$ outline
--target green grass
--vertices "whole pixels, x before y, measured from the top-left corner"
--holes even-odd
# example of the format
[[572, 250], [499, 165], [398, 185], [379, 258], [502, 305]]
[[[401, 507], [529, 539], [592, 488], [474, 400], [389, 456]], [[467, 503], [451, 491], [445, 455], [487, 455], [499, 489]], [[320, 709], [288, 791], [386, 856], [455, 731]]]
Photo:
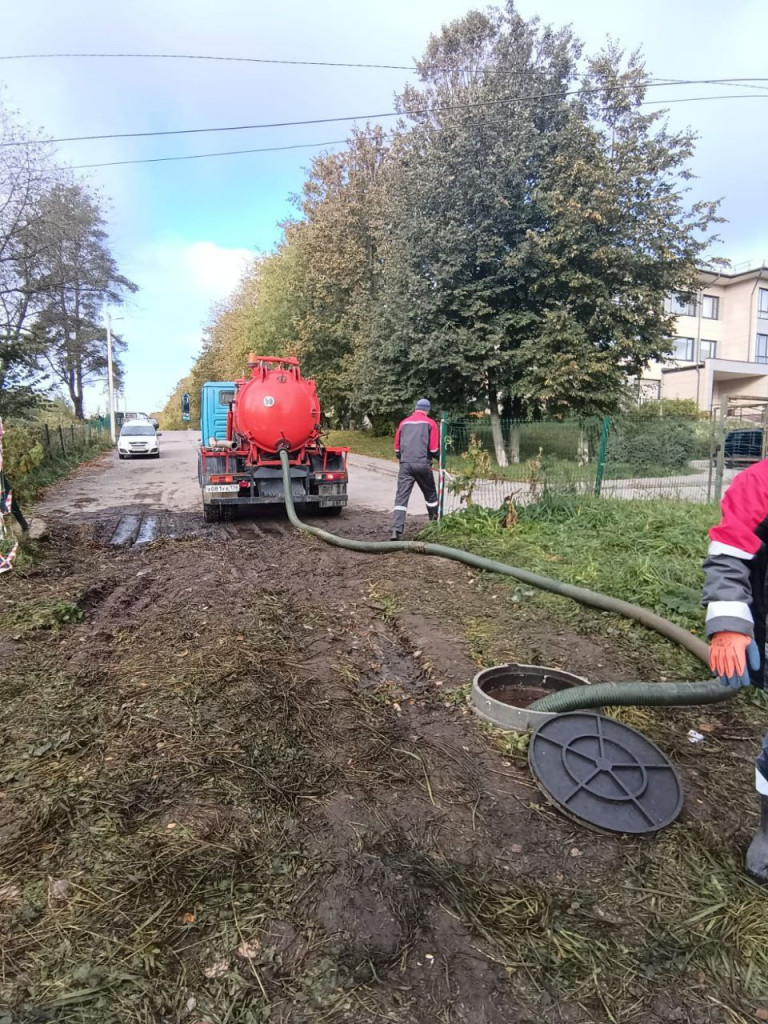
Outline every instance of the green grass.
[[645, 606], [695, 632], [702, 632], [704, 615], [701, 603], [702, 565], [708, 543], [707, 530], [718, 518], [717, 506], [662, 500], [552, 498], [518, 510], [518, 522], [507, 529], [503, 514], [473, 507], [445, 518], [442, 523], [425, 529], [423, 537], [516, 565]]
[[337, 430], [326, 433], [323, 437], [324, 444], [331, 446], [348, 446], [351, 452], [371, 457], [394, 460], [394, 435], [375, 436], [370, 431], [352, 430]]

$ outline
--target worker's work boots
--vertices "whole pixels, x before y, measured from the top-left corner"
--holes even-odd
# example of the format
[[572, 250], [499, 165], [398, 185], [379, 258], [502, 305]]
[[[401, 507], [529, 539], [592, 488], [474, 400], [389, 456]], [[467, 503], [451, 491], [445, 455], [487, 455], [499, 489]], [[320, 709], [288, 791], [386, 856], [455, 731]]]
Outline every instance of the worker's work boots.
[[756, 788], [760, 797], [761, 809], [761, 817], [758, 829], [747, 851], [746, 858], [746, 870], [755, 879], [762, 882], [768, 882], [768, 737], [764, 737], [762, 752], [756, 760]]
[[398, 541], [402, 538], [400, 532], [393, 530], [390, 535], [389, 540], [392, 541]]

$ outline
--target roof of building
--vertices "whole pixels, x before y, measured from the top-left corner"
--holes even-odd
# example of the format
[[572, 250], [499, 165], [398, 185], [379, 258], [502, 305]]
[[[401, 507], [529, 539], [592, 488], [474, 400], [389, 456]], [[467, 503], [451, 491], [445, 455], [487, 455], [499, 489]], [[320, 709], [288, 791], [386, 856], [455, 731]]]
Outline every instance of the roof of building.
[[768, 281], [768, 265], [764, 264], [744, 270], [735, 272], [728, 269], [699, 268], [699, 275], [701, 280], [708, 285], [719, 283], [727, 285], [736, 281], [755, 279], [765, 277]]

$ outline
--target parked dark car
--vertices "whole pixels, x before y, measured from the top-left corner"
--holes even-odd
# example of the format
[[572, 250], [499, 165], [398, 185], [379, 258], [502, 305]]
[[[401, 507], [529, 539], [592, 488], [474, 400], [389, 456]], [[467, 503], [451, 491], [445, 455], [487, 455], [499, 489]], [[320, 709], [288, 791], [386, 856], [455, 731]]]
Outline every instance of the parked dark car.
[[724, 462], [726, 467], [731, 468], [742, 466], [759, 461], [764, 457], [763, 434], [763, 429], [742, 429], [732, 431], [726, 435], [724, 443]]

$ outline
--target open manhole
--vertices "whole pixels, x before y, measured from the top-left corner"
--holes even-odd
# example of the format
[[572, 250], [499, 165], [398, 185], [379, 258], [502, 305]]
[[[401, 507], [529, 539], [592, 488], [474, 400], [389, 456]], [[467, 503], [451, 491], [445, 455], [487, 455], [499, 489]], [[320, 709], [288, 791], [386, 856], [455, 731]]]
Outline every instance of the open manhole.
[[526, 732], [554, 716], [549, 712], [529, 711], [527, 706], [551, 693], [572, 687], [587, 685], [587, 680], [562, 670], [515, 663], [508, 663], [483, 670], [474, 677], [470, 700], [473, 708], [480, 717], [506, 730]]
[[529, 764], [535, 779], [546, 795], [569, 816], [600, 831], [634, 834], [654, 833], [673, 822], [680, 813], [683, 800], [682, 786], [674, 768], [660, 749], [635, 729], [611, 718], [584, 712], [557, 715], [542, 723], [532, 735], [529, 750]]

